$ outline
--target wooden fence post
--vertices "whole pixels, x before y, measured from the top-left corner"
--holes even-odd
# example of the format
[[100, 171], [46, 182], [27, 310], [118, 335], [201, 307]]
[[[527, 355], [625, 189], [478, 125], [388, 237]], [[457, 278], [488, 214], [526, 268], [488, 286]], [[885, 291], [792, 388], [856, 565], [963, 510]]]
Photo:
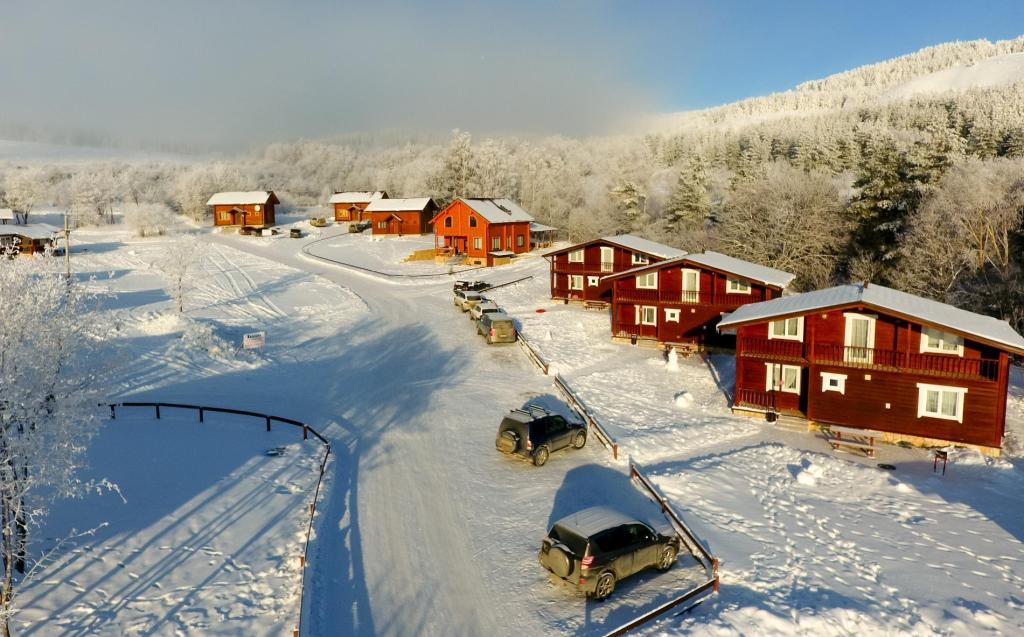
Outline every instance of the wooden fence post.
[[199, 411], [199, 422], [202, 423], [204, 422], [204, 410], [201, 406], [198, 411]]
[[114, 403], [109, 405], [110, 409], [110, 416], [112, 420], [116, 420], [116, 412]]
[[269, 432], [271, 431], [271, 419], [268, 415], [266, 418], [266, 431]]
[[160, 405], [155, 403], [155, 407], [156, 419], [160, 419], [161, 417], [160, 409]]
[[719, 576], [718, 569], [719, 561], [717, 557], [712, 559], [713, 569], [713, 574], [714, 582], [713, 589], [715, 593], [719, 593]]
[[303, 440], [308, 440], [308, 436], [309, 432], [308, 426], [304, 425], [303, 426]]

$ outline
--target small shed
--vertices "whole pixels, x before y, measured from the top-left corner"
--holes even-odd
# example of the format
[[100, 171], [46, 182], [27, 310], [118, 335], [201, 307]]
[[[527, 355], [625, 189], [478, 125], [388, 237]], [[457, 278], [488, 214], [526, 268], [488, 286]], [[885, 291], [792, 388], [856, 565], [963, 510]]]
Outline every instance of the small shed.
[[13, 210], [9, 208], [0, 208], [0, 225], [6, 225], [15, 221], [15, 216]]
[[275, 205], [280, 203], [273, 191], [248, 191], [246, 192], [223, 192], [214, 194], [208, 201], [207, 205], [213, 207], [214, 226], [230, 226], [263, 228], [275, 225]]
[[40, 252], [44, 252], [49, 248], [55, 248], [60, 229], [48, 224], [36, 223], [37, 224], [11, 225], [0, 225], [0, 249], [5, 253], [9, 250], [15, 250], [22, 255], [30, 255]]
[[372, 202], [383, 199], [389, 199], [387, 191], [348, 191], [346, 192], [336, 192], [327, 200], [334, 208], [335, 222], [364, 221], [364, 212]]
[[531, 238], [531, 242], [534, 249], [550, 247], [555, 241], [557, 237], [557, 228], [535, 222], [530, 223]]

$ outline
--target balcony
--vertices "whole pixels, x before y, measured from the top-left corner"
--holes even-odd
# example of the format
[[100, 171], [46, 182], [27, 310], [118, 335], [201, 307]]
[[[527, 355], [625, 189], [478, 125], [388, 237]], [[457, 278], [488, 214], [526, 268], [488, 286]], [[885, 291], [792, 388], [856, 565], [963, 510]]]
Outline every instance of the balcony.
[[826, 344], [816, 344], [808, 356], [809, 346], [798, 341], [749, 337], [743, 337], [738, 344], [743, 357], [761, 358], [780, 361], [791, 361], [860, 369], [897, 372], [902, 371], [942, 377], [989, 381], [997, 381], [999, 373], [999, 361], [994, 359], [972, 359], [949, 355], [912, 353], [878, 349]]
[[569, 262], [555, 260], [552, 270], [556, 273], [568, 273], [598, 275], [609, 275], [614, 273], [613, 263], [607, 262], [602, 262], [599, 264], [590, 264], [578, 262]]
[[745, 304], [756, 302], [763, 300], [758, 294], [736, 294], [704, 292], [680, 291], [667, 292], [655, 289], [638, 289], [622, 289], [616, 290], [617, 299], [624, 302], [651, 303], [656, 303], [680, 305], [695, 305], [712, 306], [726, 308], [737, 308]]

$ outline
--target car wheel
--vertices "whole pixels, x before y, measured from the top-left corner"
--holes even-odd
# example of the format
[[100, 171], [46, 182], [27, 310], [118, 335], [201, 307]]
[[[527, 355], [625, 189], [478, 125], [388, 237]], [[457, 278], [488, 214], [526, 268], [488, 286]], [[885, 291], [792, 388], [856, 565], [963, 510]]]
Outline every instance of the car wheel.
[[543, 466], [547, 461], [549, 457], [549, 452], [547, 446], [543, 446], [536, 450], [533, 456], [533, 464], [538, 467]]
[[577, 449], [581, 449], [585, 446], [587, 437], [586, 432], [581, 430], [574, 434], [572, 440], [572, 444], [573, 448]]
[[676, 558], [676, 549], [670, 545], [663, 547], [663, 548], [660, 554], [657, 568], [661, 571], [666, 571], [670, 569], [674, 563]]
[[599, 577], [593, 596], [597, 601], [602, 601], [608, 598], [614, 590], [615, 586], [615, 578], [614, 573], [606, 572]]

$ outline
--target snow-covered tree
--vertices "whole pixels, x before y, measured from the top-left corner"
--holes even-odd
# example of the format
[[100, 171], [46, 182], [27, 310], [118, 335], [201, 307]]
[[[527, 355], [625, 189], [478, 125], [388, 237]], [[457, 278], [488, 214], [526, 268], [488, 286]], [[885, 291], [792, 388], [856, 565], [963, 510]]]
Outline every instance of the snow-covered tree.
[[429, 183], [431, 193], [438, 205], [444, 207], [457, 198], [477, 195], [488, 196], [482, 193], [474, 193], [470, 190], [479, 183], [479, 176], [471, 143], [471, 135], [467, 132], [462, 132], [457, 129], [453, 132], [440, 169], [431, 179]]
[[197, 286], [195, 275], [201, 266], [206, 252], [205, 246], [195, 235], [180, 235], [167, 242], [158, 256], [151, 264], [166, 282], [168, 291], [175, 304], [178, 313], [183, 313], [188, 299]]
[[18, 215], [22, 223], [28, 223], [30, 214], [42, 200], [45, 194], [47, 175], [45, 170], [39, 167], [32, 167], [14, 171], [8, 175], [5, 186], [5, 197], [7, 205]]
[[166, 204], [160, 203], [127, 203], [124, 207], [124, 222], [140, 237], [166, 234], [172, 225], [174, 214]]
[[618, 230], [629, 232], [637, 232], [643, 229], [649, 220], [646, 213], [647, 207], [647, 195], [640, 185], [631, 181], [626, 181], [614, 187], [609, 192], [609, 196], [618, 210], [620, 221]]
[[702, 157], [694, 157], [680, 173], [672, 194], [664, 209], [664, 218], [669, 232], [682, 232], [701, 228], [711, 215], [711, 202], [708, 186], [707, 164]]
[[27, 548], [33, 532], [39, 526], [55, 498], [78, 495], [92, 487], [75, 479], [90, 438], [97, 432], [98, 372], [93, 354], [97, 340], [88, 327], [98, 325], [82, 288], [62, 276], [52, 259], [14, 259], [3, 263], [0, 275], [0, 349], [0, 531], [0, 636], [9, 637], [9, 620], [17, 609], [17, 586], [34, 568]]

